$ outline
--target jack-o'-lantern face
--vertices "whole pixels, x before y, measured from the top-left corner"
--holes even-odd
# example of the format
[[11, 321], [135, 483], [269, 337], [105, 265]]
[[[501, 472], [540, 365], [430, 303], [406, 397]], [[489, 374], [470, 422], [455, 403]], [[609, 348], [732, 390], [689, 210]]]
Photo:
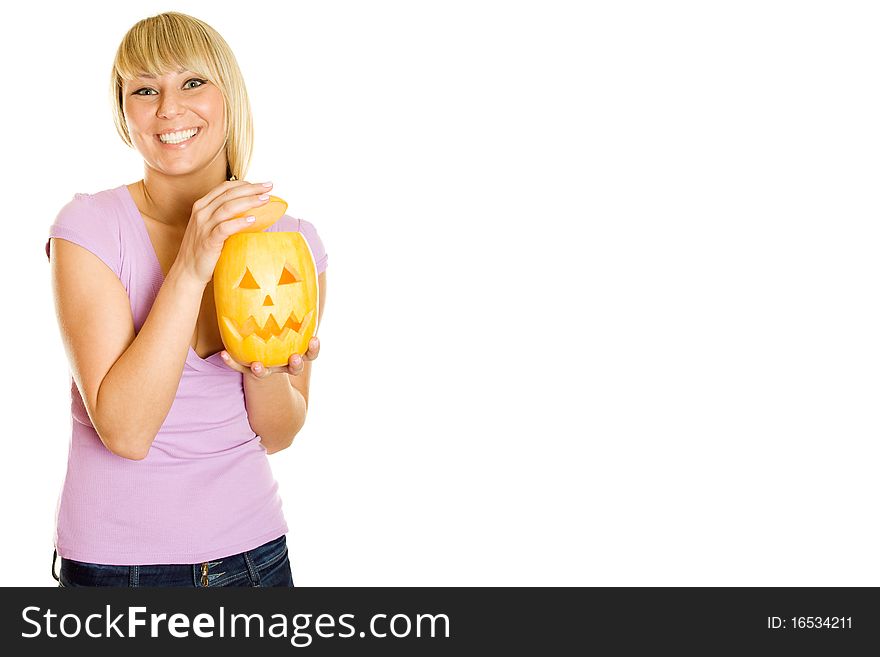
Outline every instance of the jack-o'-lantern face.
[[267, 367], [287, 364], [292, 353], [303, 354], [308, 348], [309, 339], [315, 334], [318, 312], [318, 291], [315, 261], [304, 237], [298, 232], [236, 233], [227, 238], [214, 271], [213, 281], [215, 304], [221, 336], [226, 349], [235, 360], [246, 365], [258, 360]]

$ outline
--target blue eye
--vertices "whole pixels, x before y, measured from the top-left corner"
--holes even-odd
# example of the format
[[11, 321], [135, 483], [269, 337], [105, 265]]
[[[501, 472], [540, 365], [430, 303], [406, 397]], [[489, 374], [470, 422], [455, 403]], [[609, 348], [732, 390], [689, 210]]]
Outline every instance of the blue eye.
[[[193, 89], [198, 88], [204, 85], [207, 82], [204, 80], [194, 78], [187, 81], [184, 86], [188, 85], [191, 82], [197, 82], [199, 86], [193, 87], [188, 88]], [[153, 95], [151, 94], [143, 94], [139, 92], [144, 91], [155, 91], [150, 88], [141, 88], [134, 92], [133, 91], [133, 95], [142, 95], [140, 96]]]

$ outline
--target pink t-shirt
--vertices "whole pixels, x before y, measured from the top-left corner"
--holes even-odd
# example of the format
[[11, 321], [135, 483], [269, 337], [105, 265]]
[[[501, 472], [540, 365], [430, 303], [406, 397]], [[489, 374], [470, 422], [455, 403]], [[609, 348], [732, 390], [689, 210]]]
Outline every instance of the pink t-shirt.
[[[71, 381], [72, 430], [66, 474], [57, 507], [55, 547], [62, 558], [114, 565], [181, 564], [205, 562], [249, 550], [288, 532], [276, 483], [263, 445], [248, 423], [242, 375], [224, 364], [218, 353], [203, 359], [190, 347], [173, 404], [145, 459], [138, 461], [116, 456], [104, 446], [92, 425], [73, 377]], [[141, 215], [126, 185], [94, 194], [78, 194], [61, 209], [49, 231], [49, 238], [63, 238], [90, 250], [112, 270], [127, 290], [136, 333], [141, 329], [165, 278]], [[313, 224], [285, 215], [266, 231], [300, 231], [306, 239], [316, 260], [318, 274], [326, 269], [327, 255]], [[46, 255], [50, 256], [50, 240], [46, 242]]]

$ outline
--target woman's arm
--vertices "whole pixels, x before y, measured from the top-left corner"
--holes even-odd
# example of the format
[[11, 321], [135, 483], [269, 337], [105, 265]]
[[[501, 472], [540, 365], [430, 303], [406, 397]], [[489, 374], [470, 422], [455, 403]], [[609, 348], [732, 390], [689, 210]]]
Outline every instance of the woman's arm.
[[[305, 422], [307, 412], [311, 369], [312, 363], [304, 359], [302, 372], [295, 376], [284, 373], [278, 373], [259, 379], [246, 372], [243, 376], [246, 406], [250, 425], [254, 432], [261, 437], [263, 443], [270, 454], [289, 447]], [[321, 272], [318, 277], [319, 311], [316, 333], [321, 320], [326, 300], [326, 272]]]
[[58, 322], [73, 374], [91, 421], [104, 445], [112, 452], [128, 459], [139, 460], [145, 458], [174, 401], [197, 319], [204, 287], [172, 267], [159, 292], [140, 332], [135, 335], [129, 300], [120, 280], [98, 257], [79, 245], [62, 239], [51, 238], [51, 276]]
[[271, 454], [289, 447], [296, 435], [305, 423], [307, 411], [307, 404], [303, 395], [289, 383], [290, 375], [283, 373], [277, 373], [260, 380], [248, 374], [244, 374], [244, 385], [247, 413], [251, 427], [260, 438], [268, 453]]

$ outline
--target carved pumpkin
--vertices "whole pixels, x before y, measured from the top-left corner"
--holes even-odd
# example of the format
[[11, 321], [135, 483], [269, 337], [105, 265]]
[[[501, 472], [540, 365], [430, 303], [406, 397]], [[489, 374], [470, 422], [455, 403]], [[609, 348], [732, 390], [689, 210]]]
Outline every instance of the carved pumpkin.
[[268, 204], [246, 212], [258, 216], [254, 226], [232, 235], [226, 239], [213, 273], [213, 291], [219, 329], [224, 346], [233, 359], [247, 367], [256, 360], [268, 367], [286, 365], [291, 355], [305, 353], [317, 327], [318, 307], [318, 290], [316, 265], [308, 243], [300, 232], [261, 232], [284, 215], [288, 203], [272, 196]]

